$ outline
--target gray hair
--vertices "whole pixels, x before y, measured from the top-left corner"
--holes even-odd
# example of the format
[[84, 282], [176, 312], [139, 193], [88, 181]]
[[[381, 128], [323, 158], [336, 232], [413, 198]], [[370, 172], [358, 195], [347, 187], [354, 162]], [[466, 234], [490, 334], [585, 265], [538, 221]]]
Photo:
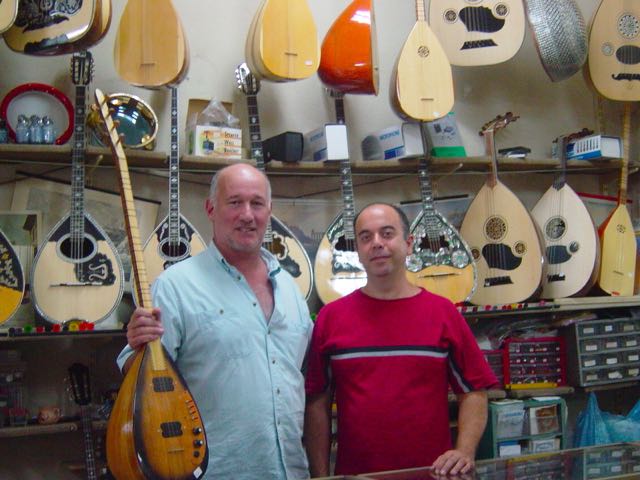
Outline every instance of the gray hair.
[[[224, 167], [213, 175], [211, 180], [208, 198], [215, 203], [216, 198], [218, 189], [219, 179], [222, 173], [227, 169], [234, 165], [230, 165]], [[246, 165], [252, 168], [261, 175], [262, 175], [266, 182], [267, 188], [267, 199], [270, 204], [272, 195], [271, 187], [269, 179], [263, 171], [256, 168], [248, 164]]]

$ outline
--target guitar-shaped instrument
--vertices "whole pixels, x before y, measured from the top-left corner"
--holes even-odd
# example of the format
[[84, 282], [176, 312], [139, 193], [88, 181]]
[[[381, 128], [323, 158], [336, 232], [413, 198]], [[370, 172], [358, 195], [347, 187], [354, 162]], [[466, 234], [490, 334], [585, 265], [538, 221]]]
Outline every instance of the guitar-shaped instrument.
[[634, 294], [636, 254], [637, 249], [634, 230], [627, 204], [628, 161], [629, 157], [631, 137], [631, 103], [626, 101], [624, 109], [623, 130], [623, 156], [620, 174], [618, 202], [616, 207], [599, 227], [598, 232], [601, 245], [601, 261], [597, 284], [599, 288], [610, 295], [623, 296], [629, 296]]
[[602, 0], [595, 14], [591, 27], [589, 38], [588, 59], [589, 75], [594, 86], [601, 95], [612, 100], [627, 101], [640, 101], [640, 5], [636, 2], [629, 0]]
[[90, 0], [65, 2], [59, 1], [19, 0], [17, 16], [12, 26], [3, 34], [5, 41], [9, 47], [16, 52], [37, 55], [58, 54], [59, 49], [75, 45], [87, 35], [95, 25], [95, 15], [101, 15], [100, 2], [109, 0]]
[[[124, 480], [153, 479], [166, 480], [202, 478], [208, 465], [208, 446], [203, 422], [196, 404], [185, 382], [160, 340], [156, 339], [148, 343], [138, 351], [124, 379], [113, 407], [107, 429], [107, 459], [110, 470], [116, 478]], [[121, 142], [110, 114], [105, 95], [97, 88], [95, 94], [99, 110], [109, 133], [111, 148], [118, 173], [127, 234], [132, 258], [132, 269], [141, 308], [152, 308], [151, 296], [147, 280], [127, 162]]]
[[20, 305], [23, 298], [25, 287], [25, 281], [22, 267], [17, 254], [11, 243], [0, 229], [0, 324], [4, 323], [13, 315]]
[[17, 15], [18, 5], [19, 0], [0, 0], [0, 34], [2, 33], [12, 26], [15, 20]]
[[[272, 214], [268, 223], [262, 246], [271, 252], [277, 259], [282, 267], [292, 275], [302, 294], [308, 299], [313, 288], [313, 275], [311, 262], [304, 248], [300, 242], [286, 225]], [[258, 169], [265, 173], [257, 97], [260, 86], [260, 82], [252, 73], [245, 63], [238, 66], [235, 73], [239, 89], [245, 94], [247, 102], [252, 157]]]
[[[167, 268], [206, 249], [206, 244], [195, 228], [180, 212], [180, 188], [179, 171], [178, 108], [177, 87], [171, 86], [171, 140], [169, 160], [169, 213], [158, 225], [147, 240], [143, 249], [144, 260], [147, 267], [147, 279], [151, 283]], [[139, 299], [133, 295], [137, 305]], [[138, 290], [133, 288], [134, 293]]]
[[568, 142], [576, 136], [562, 136], [557, 141], [560, 157], [561, 170], [550, 187], [533, 208], [531, 214], [542, 233], [547, 262], [547, 269], [543, 281], [542, 298], [552, 299], [584, 294], [593, 286], [598, 272], [600, 253], [598, 237], [592, 218], [583, 202], [573, 189], [566, 183], [566, 149]]
[[85, 210], [84, 193], [84, 183], [85, 173], [84, 160], [86, 145], [85, 129], [86, 89], [92, 78], [93, 60], [89, 51], [73, 54], [71, 61], [71, 71], [75, 89], [75, 124], [72, 151], [71, 207], [69, 213], [58, 222], [48, 234], [38, 250], [31, 275], [31, 294], [36, 311], [49, 322], [60, 323], [78, 319], [90, 322], [98, 322], [109, 316], [119, 304], [123, 293], [123, 267], [115, 247], [105, 232]]
[[427, 23], [423, 0], [416, 0], [416, 12], [417, 20], [406, 40], [397, 59], [392, 76], [392, 84], [389, 91], [392, 106], [398, 115], [402, 117], [407, 117], [420, 121], [431, 121], [443, 117], [452, 109], [454, 101], [454, 94], [451, 67], [446, 55], [438, 39]]
[[428, 160], [431, 150], [425, 125], [422, 121], [420, 125], [423, 147], [425, 154], [420, 160], [418, 173], [422, 203], [422, 211], [413, 222], [411, 226], [411, 233], [414, 237], [413, 252], [407, 259], [407, 276], [410, 282], [431, 292], [446, 297], [454, 303], [468, 301], [476, 289], [476, 268], [470, 248], [454, 226], [435, 208], [428, 168]]
[[98, 476], [95, 459], [91, 417], [89, 409], [91, 402], [91, 394], [89, 374], [89, 370], [87, 366], [79, 363], [74, 363], [68, 369], [72, 394], [75, 402], [79, 407], [81, 416], [86, 474], [87, 480], [97, 480]]
[[320, 62], [318, 74], [323, 83], [329, 88], [343, 93], [372, 94], [377, 94], [379, 78], [375, 29], [375, 18], [372, 0], [353, 0], [334, 22], [322, 41]]
[[245, 47], [245, 56], [250, 69], [255, 75], [277, 82], [296, 80], [307, 78], [314, 74], [318, 69], [320, 54], [316, 26], [310, 9], [306, 0], [263, 0], [258, 9], [251, 24], [247, 37]]
[[431, 0], [429, 12], [430, 26], [440, 41], [449, 60], [452, 65], [465, 66], [490, 65], [500, 63], [510, 59], [519, 51], [525, 37], [525, 14], [522, 0]]
[[519, 118], [509, 113], [497, 117], [483, 126], [481, 133], [484, 137], [487, 155], [491, 158], [491, 170], [485, 183], [473, 200], [466, 213], [461, 226], [461, 233], [469, 245], [478, 270], [478, 285], [470, 301], [479, 305], [509, 304], [521, 302], [537, 294], [542, 283], [544, 262], [543, 252], [537, 228], [528, 211], [516, 195], [498, 179], [497, 161], [494, 138], [495, 131], [500, 129]]
[[[351, 166], [349, 158], [340, 159], [340, 180], [342, 200], [342, 210], [330, 224], [322, 238], [316, 255], [314, 267], [316, 290], [321, 301], [325, 304], [349, 294], [367, 283], [367, 275], [358, 257], [355, 241], [354, 221], [355, 213]], [[337, 124], [345, 125], [345, 119], [343, 95], [339, 92], [330, 92], [334, 98], [336, 112]]]
[[150, 88], [156, 88], [171, 84], [177, 84], [187, 74], [189, 62], [189, 49], [183, 26], [171, 0], [128, 0], [121, 17], [114, 45], [114, 62], [116, 71], [121, 78], [132, 85]]

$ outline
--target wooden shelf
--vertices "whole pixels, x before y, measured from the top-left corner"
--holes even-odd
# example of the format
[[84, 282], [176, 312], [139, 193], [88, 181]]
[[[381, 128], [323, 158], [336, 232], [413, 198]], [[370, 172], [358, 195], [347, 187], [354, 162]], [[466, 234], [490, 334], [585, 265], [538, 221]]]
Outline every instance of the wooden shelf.
[[84, 340], [92, 338], [94, 339], [101, 338], [126, 337], [126, 331], [119, 329], [91, 330], [81, 331], [69, 331], [33, 333], [25, 333], [11, 329], [6, 331], [0, 331], [0, 342], [31, 341], [58, 339], [63, 338], [82, 339]]
[[[81, 430], [79, 422], [75, 421], [64, 421], [50, 425], [40, 425], [36, 424], [32, 425], [8, 427], [0, 427], [0, 438], [11, 438], [64, 433], [73, 432]], [[101, 420], [95, 420], [91, 422], [93, 431], [104, 430], [107, 428], [107, 421]]]
[[508, 397], [518, 399], [536, 397], [555, 396], [568, 395], [574, 393], [574, 387], [570, 386], [561, 386], [553, 388], [542, 388], [520, 389], [511, 389], [507, 391]]

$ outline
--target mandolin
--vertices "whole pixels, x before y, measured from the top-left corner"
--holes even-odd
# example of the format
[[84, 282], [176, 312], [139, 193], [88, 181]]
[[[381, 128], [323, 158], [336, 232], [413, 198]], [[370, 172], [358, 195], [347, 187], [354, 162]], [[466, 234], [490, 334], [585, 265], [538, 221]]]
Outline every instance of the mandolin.
[[588, 71], [592, 84], [600, 94], [608, 99], [622, 101], [640, 101], [640, 61], [638, 57], [640, 50], [640, 6], [637, 2], [629, 0], [601, 0], [592, 22], [589, 36], [588, 59]]
[[2, 33], [12, 26], [15, 20], [17, 15], [18, 5], [19, 0], [0, 0], [0, 34]]
[[74, 134], [72, 148], [72, 158], [71, 203], [70, 212], [54, 226], [38, 249], [31, 274], [31, 288], [32, 300], [36, 311], [48, 321], [54, 323], [63, 323], [78, 319], [94, 323], [105, 319], [116, 309], [122, 297], [124, 280], [122, 263], [114, 245], [105, 232], [85, 210], [84, 191], [84, 181], [85, 175], [84, 160], [86, 144], [85, 130], [86, 88], [92, 78], [93, 60], [89, 51], [73, 54], [71, 61], [71, 71], [75, 89]]
[[[340, 180], [342, 200], [342, 211], [333, 220], [325, 232], [319, 245], [315, 260], [314, 270], [316, 290], [321, 301], [325, 304], [349, 294], [367, 283], [367, 275], [359, 259], [356, 247], [354, 225], [355, 212], [351, 166], [349, 158], [345, 158], [340, 161]], [[341, 92], [330, 92], [334, 98], [336, 112], [337, 124], [345, 125], [344, 101]]]
[[475, 290], [477, 273], [470, 248], [455, 227], [435, 208], [428, 168], [428, 157], [431, 150], [425, 124], [421, 121], [420, 126], [425, 156], [420, 159], [418, 174], [422, 201], [422, 211], [412, 223], [410, 232], [414, 239], [412, 253], [407, 259], [407, 276], [410, 282], [431, 292], [446, 297], [454, 303], [468, 301]]
[[321, 48], [321, 54], [318, 74], [323, 83], [329, 88], [343, 93], [368, 94], [377, 94], [379, 79], [376, 38], [375, 31], [375, 18], [372, 0], [353, 0], [334, 22], [324, 38]]
[[9, 319], [16, 312], [22, 301], [25, 288], [25, 281], [22, 267], [17, 254], [11, 243], [0, 229], [0, 325]]
[[17, 15], [13, 24], [3, 35], [6, 43], [13, 50], [20, 53], [38, 55], [55, 54], [59, 53], [61, 48], [65, 48], [75, 44], [85, 37], [91, 30], [95, 20], [95, 16], [101, 14], [101, 10], [98, 4], [100, 0], [91, 0], [64, 2], [29, 0], [19, 0]]
[[573, 189], [566, 183], [566, 146], [572, 137], [563, 136], [558, 139], [561, 169], [553, 184], [544, 194], [533, 208], [531, 214], [542, 233], [547, 262], [547, 270], [543, 280], [542, 298], [561, 298], [584, 294], [592, 287], [596, 279], [600, 257], [599, 239], [592, 218], [583, 202]]
[[[292, 275], [302, 294], [308, 299], [313, 289], [313, 275], [311, 262], [304, 248], [300, 242], [286, 225], [276, 217], [272, 215], [268, 223], [262, 246], [271, 252], [278, 260], [281, 266]], [[260, 86], [260, 82], [252, 73], [245, 63], [238, 66], [235, 73], [239, 89], [245, 94], [247, 101], [252, 157], [258, 169], [265, 173], [257, 97]]]
[[522, 0], [431, 0], [429, 12], [430, 26], [440, 41], [447, 57], [452, 65], [465, 66], [490, 65], [500, 63], [510, 59], [519, 51], [525, 37], [525, 14]]
[[423, 0], [416, 0], [416, 12], [417, 20], [406, 40], [397, 59], [392, 76], [392, 84], [389, 91], [392, 106], [398, 115], [402, 117], [407, 117], [420, 121], [431, 121], [443, 117], [453, 108], [454, 96], [451, 66], [444, 51], [437, 38], [427, 23]]
[[71, 390], [75, 403], [79, 406], [81, 417], [83, 440], [85, 459], [86, 476], [87, 480], [96, 480], [99, 478], [96, 466], [92, 430], [92, 425], [90, 412], [91, 394], [89, 375], [89, 370], [87, 366], [79, 363], [74, 363], [68, 368]]
[[620, 172], [618, 202], [616, 207], [599, 227], [598, 232], [601, 245], [601, 261], [597, 284], [599, 288], [608, 294], [619, 296], [630, 296], [634, 294], [635, 269], [637, 248], [634, 230], [627, 204], [628, 163], [631, 138], [631, 103], [626, 101], [624, 109], [623, 130], [623, 157]]
[[316, 25], [306, 0], [263, 0], [255, 15], [248, 33], [245, 46], [245, 55], [250, 69], [255, 75], [277, 82], [296, 80], [307, 78], [314, 74], [318, 68], [320, 56]]
[[[110, 471], [118, 480], [155, 479], [159, 480], [198, 479], [204, 475], [208, 462], [208, 449], [206, 435], [198, 408], [184, 380], [158, 338], [147, 344], [135, 354], [134, 360], [124, 379], [112, 410], [107, 429], [107, 459]], [[126, 157], [104, 95], [100, 90], [96, 88], [95, 97], [109, 135], [112, 153], [117, 167], [126, 227], [132, 258], [132, 268], [140, 306], [144, 308], [152, 308], [151, 298], [142, 251]]]
[[518, 197], [498, 179], [497, 160], [493, 133], [519, 118], [509, 112], [505, 115], [497, 117], [483, 126], [481, 133], [484, 137], [487, 154], [491, 159], [491, 169], [487, 179], [467, 210], [461, 226], [461, 233], [470, 246], [478, 271], [478, 285], [470, 302], [480, 305], [508, 304], [521, 302], [535, 296], [540, 289], [543, 277], [544, 258], [538, 231], [533, 219]]
[[[171, 95], [171, 140], [169, 160], [169, 213], [157, 226], [147, 240], [143, 248], [144, 261], [147, 268], [147, 278], [150, 284], [167, 268], [206, 249], [206, 244], [195, 228], [180, 212], [179, 148], [178, 131], [178, 99], [177, 86], [170, 87]], [[133, 295], [137, 305], [139, 299]], [[133, 288], [134, 293], [138, 290]]]
[[116, 71], [121, 78], [132, 85], [150, 88], [158, 88], [166, 85], [179, 83], [188, 71], [189, 53], [187, 40], [180, 20], [171, 0], [128, 0], [121, 17], [114, 44], [114, 63]]

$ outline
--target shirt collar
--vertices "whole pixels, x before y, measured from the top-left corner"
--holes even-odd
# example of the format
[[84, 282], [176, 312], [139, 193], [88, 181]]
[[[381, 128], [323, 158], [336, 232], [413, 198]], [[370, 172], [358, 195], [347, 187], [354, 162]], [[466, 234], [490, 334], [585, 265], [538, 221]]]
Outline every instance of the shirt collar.
[[[274, 255], [264, 248], [261, 248], [260, 254], [267, 267], [269, 277], [272, 278], [276, 276], [280, 271], [280, 264]], [[234, 266], [227, 262], [227, 261], [221, 253], [212, 239], [209, 244], [209, 249], [215, 260], [219, 262], [227, 272], [231, 273], [237, 270]]]

